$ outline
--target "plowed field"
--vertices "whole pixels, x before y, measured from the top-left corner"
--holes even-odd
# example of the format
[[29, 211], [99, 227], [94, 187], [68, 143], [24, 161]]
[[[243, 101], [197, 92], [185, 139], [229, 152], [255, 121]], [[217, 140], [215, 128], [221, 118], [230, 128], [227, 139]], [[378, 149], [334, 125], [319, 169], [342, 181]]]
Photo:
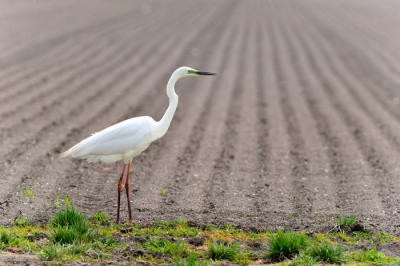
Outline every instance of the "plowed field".
[[[159, 121], [169, 104], [165, 89], [169, 77], [176, 68], [184, 65], [202, 70], [218, 72], [221, 76], [182, 79], [175, 87], [180, 100], [175, 117], [167, 134], [134, 159], [131, 172], [131, 194], [134, 221], [144, 223], [151, 221], [183, 218], [196, 223], [231, 223], [242, 226], [264, 228], [279, 226], [297, 229], [310, 229], [324, 227], [314, 217], [331, 221], [339, 215], [357, 215], [359, 220], [379, 230], [399, 233], [400, 160], [400, 2], [392, 0], [322, 1], [315, 0], [277, 1], [99, 1], [1, 1], [0, 14], [0, 223], [10, 223], [20, 213], [36, 221], [46, 220], [53, 211], [56, 195], [67, 195], [76, 206], [89, 215], [97, 211], [104, 211], [111, 217], [115, 217], [117, 198], [117, 181], [123, 164], [93, 164], [73, 159], [56, 160], [58, 155], [92, 133], [130, 117], [148, 115]], [[20, 188], [35, 190], [35, 198], [27, 202]], [[127, 205], [123, 195], [122, 222], [127, 221]]]

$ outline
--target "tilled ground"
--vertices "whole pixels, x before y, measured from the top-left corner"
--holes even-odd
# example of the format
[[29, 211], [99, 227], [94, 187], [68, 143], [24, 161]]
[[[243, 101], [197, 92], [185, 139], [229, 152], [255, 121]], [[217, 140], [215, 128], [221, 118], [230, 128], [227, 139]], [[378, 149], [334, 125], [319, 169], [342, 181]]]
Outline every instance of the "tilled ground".
[[[332, 220], [339, 215], [357, 215], [362, 222], [378, 229], [399, 234], [399, 223], [400, 85], [400, 2], [364, 0], [306, 1], [115, 1], [91, 1], [45, 1], [41, 2], [1, 1], [0, 14], [0, 223], [9, 223], [21, 213], [36, 221], [46, 220], [53, 211], [56, 195], [67, 195], [76, 206], [87, 214], [103, 210], [111, 217], [115, 216], [118, 177], [123, 164], [89, 164], [84, 161], [68, 159], [56, 161], [58, 154], [95, 132], [120, 121], [134, 116], [149, 115], [159, 121], [169, 104], [165, 89], [169, 76], [178, 66], [186, 65], [197, 69], [219, 72], [219, 78], [189, 78], [179, 81], [176, 87], [180, 103], [168, 133], [133, 160], [131, 190], [134, 221], [144, 223], [154, 220], [172, 220], [182, 218], [199, 223], [221, 224], [226, 222], [253, 228], [281, 227], [299, 229], [319, 229], [325, 226], [313, 218]], [[28, 203], [20, 188], [35, 190], [35, 198]], [[127, 205], [123, 197], [122, 220], [127, 222]], [[159, 189], [168, 191], [163, 196]]]

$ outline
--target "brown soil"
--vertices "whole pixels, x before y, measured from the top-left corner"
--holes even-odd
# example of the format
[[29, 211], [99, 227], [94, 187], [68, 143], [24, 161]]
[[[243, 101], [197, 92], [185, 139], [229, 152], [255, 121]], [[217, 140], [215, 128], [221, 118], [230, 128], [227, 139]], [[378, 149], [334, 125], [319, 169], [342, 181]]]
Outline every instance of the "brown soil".
[[[177, 87], [180, 103], [168, 133], [135, 159], [132, 166], [131, 192], [134, 222], [143, 224], [155, 220], [186, 219], [197, 224], [207, 223], [220, 224], [228, 222], [251, 230], [276, 227], [299, 229], [329, 229], [337, 215], [356, 215], [365, 226], [398, 234], [400, 229], [399, 209], [400, 99], [400, 15], [400, 2], [364, 0], [306, 1], [124, 1], [95, 1], [76, 1], [30, 2], [11, 1], [1, 3], [0, 49], [0, 223], [10, 223], [20, 213], [35, 221], [45, 221], [54, 211], [55, 194], [68, 196], [75, 205], [89, 215], [104, 210], [111, 218], [116, 214], [117, 184], [122, 164], [89, 164], [84, 161], [68, 159], [57, 161], [56, 156], [92, 133], [130, 117], [145, 115], [160, 119], [168, 105], [165, 87], [171, 72], [182, 65], [220, 73], [218, 78], [189, 78], [178, 82]], [[28, 202], [21, 193], [21, 187], [35, 190], [35, 198]], [[123, 197], [122, 221], [127, 221], [127, 205]], [[328, 219], [322, 225], [314, 217]], [[160, 189], [168, 190], [161, 196]]]

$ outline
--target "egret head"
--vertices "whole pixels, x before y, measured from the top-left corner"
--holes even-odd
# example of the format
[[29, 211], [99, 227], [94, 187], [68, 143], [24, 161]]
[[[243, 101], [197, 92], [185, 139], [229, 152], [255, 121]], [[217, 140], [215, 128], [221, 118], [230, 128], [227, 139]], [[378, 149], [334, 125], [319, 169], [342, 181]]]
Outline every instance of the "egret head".
[[188, 67], [181, 67], [177, 69], [174, 74], [176, 74], [179, 78], [183, 77], [196, 76], [206, 75], [213, 76], [218, 76], [218, 74], [216, 73], [209, 72], [196, 70], [192, 68]]

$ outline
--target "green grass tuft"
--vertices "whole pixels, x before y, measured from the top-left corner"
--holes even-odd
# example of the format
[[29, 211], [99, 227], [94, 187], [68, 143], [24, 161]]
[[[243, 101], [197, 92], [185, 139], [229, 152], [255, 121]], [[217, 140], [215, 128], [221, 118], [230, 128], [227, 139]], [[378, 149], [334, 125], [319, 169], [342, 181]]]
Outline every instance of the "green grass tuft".
[[48, 261], [61, 260], [63, 256], [62, 253], [61, 248], [62, 250], [62, 246], [58, 244], [57, 245], [51, 244], [53, 245], [46, 246], [45, 245], [39, 254], [38, 252], [38, 256], [41, 260]]
[[179, 220], [174, 221], [174, 225], [177, 226], [181, 226], [185, 228], [189, 228], [189, 227], [186, 220], [182, 219], [177, 219]]
[[22, 192], [27, 201], [29, 201], [29, 199], [32, 199], [33, 200], [35, 196], [35, 193], [33, 189], [32, 190], [26, 189], [21, 188], [21, 192]]
[[71, 203], [70, 205], [70, 200], [68, 196], [67, 195], [63, 195], [62, 197], [65, 203], [66, 207], [70, 207]]
[[345, 228], [343, 227], [354, 225], [357, 220], [357, 216], [353, 215], [352, 217], [340, 217], [336, 220], [335, 221], [335, 225], [340, 228]]
[[48, 239], [54, 243], [65, 244], [72, 244], [76, 242], [83, 243], [87, 243], [93, 240], [94, 230], [90, 228], [90, 223], [85, 219], [85, 215], [79, 211], [75, 209], [73, 205], [67, 206], [62, 210], [56, 212], [54, 218], [50, 220], [50, 223], [53, 227], [49, 234]]
[[230, 243], [225, 243], [221, 242], [219, 243], [214, 243], [209, 245], [209, 250], [211, 259], [216, 260], [221, 260], [225, 259], [229, 260], [233, 260], [237, 254], [237, 248], [239, 244], [239, 243], [234, 244]]
[[104, 236], [100, 237], [95, 239], [95, 240], [99, 245], [103, 247], [112, 246], [116, 244], [116, 240], [112, 237], [107, 237]]
[[307, 254], [315, 258], [320, 261], [333, 264], [340, 264], [346, 262], [346, 257], [344, 253], [345, 250], [343, 249], [342, 245], [338, 244], [332, 244], [324, 242], [325, 243], [317, 243], [311, 247], [307, 250]]
[[0, 234], [0, 243], [5, 245], [9, 245], [11, 242], [12, 238], [7, 232], [3, 231], [1, 231]]
[[69, 208], [68, 205], [65, 209], [57, 211], [55, 214], [54, 218], [49, 221], [52, 226], [55, 227], [61, 226], [62, 227], [69, 226], [73, 227], [77, 225], [81, 224], [85, 222], [85, 215], [78, 210], [77, 209], [76, 210], [72, 204]]
[[21, 241], [18, 237], [13, 236], [9, 233], [4, 230], [1, 230], [0, 233], [0, 250], [8, 246], [19, 246]]
[[364, 240], [371, 240], [373, 236], [372, 237], [372, 232], [370, 231], [371, 232], [366, 232], [356, 231], [355, 233], [354, 231], [355, 238], [357, 242]]
[[60, 207], [60, 200], [58, 195], [55, 191], [55, 194], [57, 199], [54, 205], [57, 209], [58, 208]]
[[49, 236], [48, 239], [54, 243], [67, 244], [72, 244], [76, 242], [83, 243], [87, 243], [93, 240], [93, 236], [94, 232], [93, 229], [90, 228], [89, 224], [85, 222], [85, 223], [78, 224], [73, 227], [63, 226], [58, 226], [51, 231]]
[[267, 258], [275, 260], [291, 259], [301, 252], [301, 251], [306, 249], [309, 243], [307, 236], [303, 233], [298, 233], [291, 231], [286, 231], [278, 230], [276, 233], [271, 235], [270, 242], [267, 248]]
[[168, 240], [164, 238], [163, 239], [159, 238], [152, 238], [147, 241], [139, 245], [142, 246], [142, 247], [154, 252], [159, 252], [165, 254], [169, 254], [173, 257], [180, 257], [184, 256], [185, 257], [189, 255], [189, 247], [182, 241], [176, 242], [178, 243], [173, 243]]
[[230, 223], [225, 223], [224, 225], [225, 229], [229, 232], [235, 232], [235, 230], [236, 230], [234, 225]]
[[374, 236], [371, 240], [371, 244], [376, 243], [389, 243], [389, 242], [394, 240], [394, 237], [387, 233], [379, 232], [378, 232], [375, 237]]
[[172, 223], [169, 221], [162, 221], [161, 224], [162, 229], [166, 230], [167, 229], [171, 228], [172, 227]]
[[371, 264], [377, 265], [386, 264], [393, 262], [393, 259], [387, 257], [386, 258], [384, 253], [379, 253], [376, 251], [376, 247], [371, 248], [373, 249], [368, 250], [364, 250], [362, 254], [361, 254], [357, 252], [352, 252], [351, 257], [354, 261]]

